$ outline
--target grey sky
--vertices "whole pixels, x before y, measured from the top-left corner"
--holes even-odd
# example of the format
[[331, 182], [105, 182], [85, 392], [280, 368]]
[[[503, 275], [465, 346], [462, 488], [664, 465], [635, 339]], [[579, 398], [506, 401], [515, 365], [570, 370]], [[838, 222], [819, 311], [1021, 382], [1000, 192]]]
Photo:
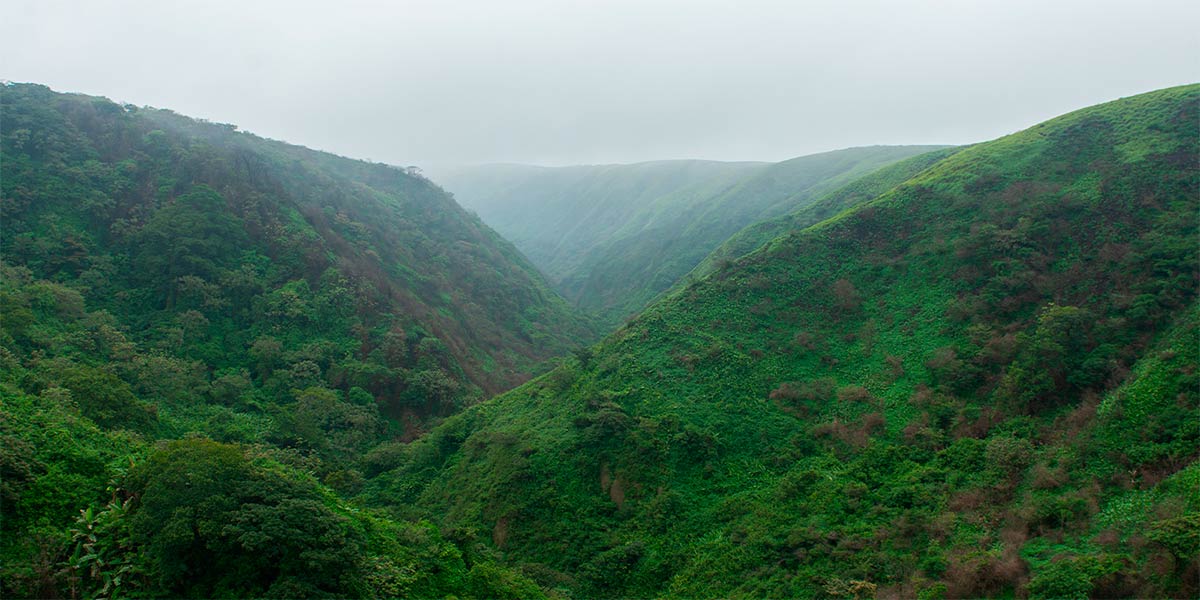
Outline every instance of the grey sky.
[[910, 143], [963, 143], [990, 139], [1076, 108], [1161, 87], [1200, 81], [1200, 2], [1157, 0], [850, 1], [730, 2], [640, 0], [599, 2], [523, 0], [384, 2], [225, 1], [108, 1], [5, 0], [0, 7], [0, 78], [43, 83], [61, 91], [77, 91], [238, 125], [258, 134], [341, 154], [397, 164], [508, 162], [564, 164], [679, 158], [774, 160], [855, 145]]

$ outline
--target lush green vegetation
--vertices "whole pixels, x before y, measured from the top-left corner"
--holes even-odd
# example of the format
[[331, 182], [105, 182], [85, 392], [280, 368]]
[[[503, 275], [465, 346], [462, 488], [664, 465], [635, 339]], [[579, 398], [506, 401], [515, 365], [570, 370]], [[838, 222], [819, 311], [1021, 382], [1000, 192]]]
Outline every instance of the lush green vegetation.
[[[676, 199], [711, 185], [707, 198], [760, 198], [741, 218], [758, 220], [698, 266], [692, 277], [593, 348], [579, 347], [593, 332], [511, 247], [430, 182], [408, 171], [318, 153], [174, 115], [26, 85], [4, 85], [0, 174], [0, 595], [7, 597], [979, 597], [1200, 596], [1200, 250], [1200, 85], [1163, 90], [1079, 111], [993, 142], [902, 157], [822, 156], [809, 175], [779, 166], [733, 166], [724, 176], [645, 193], [682, 235], [707, 240], [721, 203], [678, 214]], [[546, 374], [487, 401], [483, 399], [571, 350]]]
[[363, 497], [402, 516], [440, 515], [445, 529], [486, 541], [541, 585], [581, 596], [957, 597], [1030, 595], [1038, 597], [1195, 596], [1200, 575], [1200, 485], [1198, 252], [1200, 85], [1154, 92], [1073, 113], [1013, 135], [952, 153], [854, 209], [780, 238], [660, 301], [596, 347], [530, 384], [461, 413], [379, 464], [388, 470], [369, 482]]
[[774, 164], [697, 161], [668, 161], [636, 164], [550, 168], [498, 165], [461, 168], [436, 176], [467, 206], [476, 209], [484, 220], [517, 245], [557, 286], [568, 299], [606, 323], [615, 324], [645, 307], [703, 260], [707, 254], [744, 226], [807, 206], [818, 197], [880, 167], [936, 147], [917, 146], [857, 148], [802, 157]]
[[899, 161], [857, 178], [843, 186], [801, 205], [798, 209], [778, 217], [757, 221], [736, 232], [700, 262], [687, 277], [676, 282], [675, 287], [681, 287], [715, 271], [726, 268], [732, 261], [762, 247], [773, 240], [791, 231], [801, 230], [874, 199], [961, 149], [957, 146], [931, 151]]
[[[514, 249], [430, 182], [404, 170], [335, 157], [237, 132], [230, 126], [193, 121], [167, 111], [121, 106], [101, 98], [59, 94], [32, 84], [0, 87], [3, 118], [0, 289], [0, 397], [0, 466], [3, 470], [3, 596], [109, 595], [117, 583], [160, 596], [361, 594], [380, 576], [398, 593], [441, 569], [451, 578], [425, 589], [468, 594], [468, 563], [428, 525], [392, 523], [342, 506], [332, 490], [350, 494], [362, 485], [364, 456], [381, 443], [413, 438], [435, 421], [524, 380], [540, 364], [590, 339], [594, 332]], [[188, 507], [197, 538], [161, 519], [213, 493], [231, 504]], [[214, 486], [176, 497], [172, 485], [209, 472]], [[160, 446], [157, 441], [198, 435], [214, 441]], [[189, 470], [186, 476], [161, 472], [160, 466], [177, 459]], [[509, 577], [503, 570], [476, 573], [480, 578]], [[98, 528], [95, 541], [72, 527]], [[292, 524], [291, 507], [308, 516]]]

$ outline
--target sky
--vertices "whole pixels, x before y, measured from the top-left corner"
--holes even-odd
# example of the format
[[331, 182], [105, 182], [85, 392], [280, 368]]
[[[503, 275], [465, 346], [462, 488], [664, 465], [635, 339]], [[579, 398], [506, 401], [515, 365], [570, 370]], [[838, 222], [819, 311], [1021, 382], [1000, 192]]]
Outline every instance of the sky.
[[772, 161], [844, 147], [879, 144], [958, 144], [989, 140], [1078, 108], [1151, 90], [1200, 80], [1200, 2], [1165, 0], [896, 0], [688, 1], [442, 0], [405, 2], [221, 0], [5, 0], [0, 5], [0, 80], [43, 83], [57, 90], [106, 96], [120, 102], [158, 107], [345, 156], [407, 166], [509, 162], [553, 165], [609, 163], [681, 158]]

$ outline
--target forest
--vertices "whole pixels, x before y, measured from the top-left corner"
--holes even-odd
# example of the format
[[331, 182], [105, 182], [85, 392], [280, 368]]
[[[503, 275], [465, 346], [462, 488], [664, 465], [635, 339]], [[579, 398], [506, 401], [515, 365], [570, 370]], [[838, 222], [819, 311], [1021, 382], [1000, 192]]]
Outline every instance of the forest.
[[1200, 119], [1200, 84], [1164, 89], [1078, 110], [995, 140], [966, 146], [876, 146], [757, 164], [689, 161], [551, 169], [513, 166], [433, 173], [334, 156], [170, 112], [5, 82], [0, 99], [0, 596], [16, 598], [226, 597], [499, 598], [970, 598], [1195, 597], [1200, 594]]

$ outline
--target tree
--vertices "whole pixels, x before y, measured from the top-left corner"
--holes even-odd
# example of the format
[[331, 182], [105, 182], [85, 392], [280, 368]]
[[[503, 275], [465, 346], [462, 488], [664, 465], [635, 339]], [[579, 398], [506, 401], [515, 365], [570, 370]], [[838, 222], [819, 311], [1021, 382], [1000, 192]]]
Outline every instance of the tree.
[[839, 311], [843, 313], [848, 313], [858, 309], [861, 304], [861, 297], [855, 286], [848, 279], [842, 278], [835, 281], [832, 288], [835, 304]]
[[245, 243], [246, 235], [240, 220], [230, 213], [223, 198], [208, 186], [200, 185], [155, 212], [134, 238], [136, 253], [134, 257], [135, 278], [156, 289], [159, 303], [167, 308], [175, 307], [181, 278], [192, 276], [204, 281], [214, 282], [228, 269], [234, 265]]
[[157, 408], [138, 399], [133, 393], [129, 385], [111, 373], [97, 368], [84, 365], [76, 365], [63, 370], [57, 375], [63, 388], [67, 388], [83, 414], [102, 427], [113, 429], [122, 428], [138, 431], [145, 431], [157, 421]]
[[161, 589], [162, 595], [182, 597], [350, 595], [360, 561], [361, 541], [348, 518], [332, 510], [315, 482], [291, 475], [281, 467], [251, 463], [240, 447], [201, 439], [189, 439], [167, 443], [129, 474], [129, 490], [141, 500], [131, 514], [133, 538], [147, 557], [150, 580]]

